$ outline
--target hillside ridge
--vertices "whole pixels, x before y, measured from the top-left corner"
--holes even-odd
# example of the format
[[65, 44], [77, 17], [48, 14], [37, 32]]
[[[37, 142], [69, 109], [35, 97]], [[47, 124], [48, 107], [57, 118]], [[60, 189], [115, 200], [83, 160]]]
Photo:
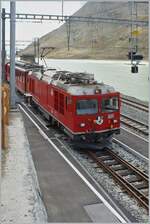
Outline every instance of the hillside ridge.
[[[130, 26], [118, 24], [109, 23], [91, 22], [70, 22], [70, 49], [68, 52], [67, 37], [67, 27], [66, 23], [49, 33], [40, 38], [40, 48], [45, 47], [54, 47], [55, 49], [50, 52], [47, 56], [49, 58], [57, 58], [96, 59], [127, 59], [127, 56], [129, 49]], [[108, 17], [115, 18], [121, 18], [128, 19], [130, 15], [128, 2], [88, 2], [73, 15], [74, 16]], [[138, 37], [138, 45], [139, 53], [144, 55], [144, 59], [148, 59], [148, 27], [140, 27], [140, 34]], [[147, 4], [144, 3], [137, 7], [138, 19], [143, 19], [148, 20], [148, 9]], [[34, 52], [33, 45], [31, 44], [25, 49], [20, 54], [30, 54]]]

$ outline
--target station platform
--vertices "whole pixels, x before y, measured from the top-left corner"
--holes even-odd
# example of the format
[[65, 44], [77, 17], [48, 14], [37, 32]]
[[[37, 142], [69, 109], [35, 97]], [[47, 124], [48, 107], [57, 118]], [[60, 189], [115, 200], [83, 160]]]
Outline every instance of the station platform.
[[11, 110], [9, 114], [8, 139], [8, 149], [2, 150], [1, 155], [1, 224], [13, 224], [11, 223], [19, 224], [25, 224], [46, 223], [47, 219], [47, 215], [44, 206], [40, 197], [39, 196], [40, 188], [39, 188], [35, 170], [30, 151], [30, 148], [26, 133], [24, 126], [23, 118], [19, 110]]
[[[35, 169], [38, 181], [36, 184], [30, 183], [35, 181], [28, 180], [25, 185], [29, 187], [23, 187], [24, 195], [20, 197], [18, 191], [16, 193], [16, 204], [13, 209], [13, 218], [11, 217], [12, 213], [6, 212], [4, 208], [4, 214], [3, 223], [10, 223], [5, 221], [7, 215], [15, 223], [39, 223], [35, 221], [43, 220], [42, 223], [53, 222], [87, 222], [110, 223], [120, 223], [120, 221], [115, 213], [111, 211], [111, 209], [106, 206], [80, 177], [70, 165], [62, 158], [53, 145], [42, 134], [26, 115], [22, 112], [17, 111], [11, 116], [12, 124], [9, 129], [9, 134], [13, 132], [13, 138], [9, 136], [11, 140], [10, 145], [11, 150], [20, 150], [20, 157], [21, 161], [26, 160], [22, 165], [29, 168], [25, 176], [34, 176], [29, 173], [33, 173], [33, 169]], [[28, 205], [25, 212], [17, 219], [15, 216], [15, 212], [18, 217], [18, 206], [22, 200], [26, 201]], [[29, 166], [29, 161], [28, 160], [30, 156], [23, 152], [28, 149], [31, 153], [31, 158], [34, 166]], [[39, 193], [41, 201], [34, 196]], [[49, 133], [50, 138], [54, 138], [53, 133]], [[1, 189], [7, 194], [7, 189], [4, 190], [5, 186]], [[61, 152], [65, 151], [62, 146], [60, 146]], [[36, 193], [33, 193], [33, 188], [35, 188]], [[35, 210], [35, 203], [38, 208]], [[18, 167], [22, 170], [26, 168]], [[73, 159], [68, 156], [70, 161]], [[15, 189], [15, 180], [13, 186]], [[16, 178], [21, 178], [21, 174], [20, 176]], [[40, 215], [39, 220], [37, 219]], [[26, 219], [26, 222], [23, 220]], [[58, 148], [57, 142], [56, 144]], [[17, 189], [17, 182], [16, 187]]]

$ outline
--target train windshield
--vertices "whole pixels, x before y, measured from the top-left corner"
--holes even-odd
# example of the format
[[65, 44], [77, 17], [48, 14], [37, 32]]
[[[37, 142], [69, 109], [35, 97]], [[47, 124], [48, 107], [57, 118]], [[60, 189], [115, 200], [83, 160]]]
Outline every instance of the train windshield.
[[77, 114], [79, 115], [92, 114], [96, 114], [98, 111], [98, 101], [95, 99], [92, 99], [88, 100], [78, 100], [77, 103]]
[[110, 112], [117, 111], [119, 108], [118, 97], [110, 97], [112, 98], [102, 99], [102, 112]]

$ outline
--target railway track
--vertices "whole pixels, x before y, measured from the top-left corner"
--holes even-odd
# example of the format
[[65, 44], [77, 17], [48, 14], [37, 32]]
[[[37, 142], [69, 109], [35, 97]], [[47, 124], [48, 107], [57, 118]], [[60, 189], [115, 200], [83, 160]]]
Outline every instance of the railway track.
[[149, 110], [148, 106], [141, 103], [138, 103], [132, 100], [127, 99], [123, 97], [121, 98], [121, 102], [125, 104], [133, 107], [146, 112], [147, 112], [148, 114]]
[[84, 153], [87, 153], [90, 159], [92, 159], [92, 162], [96, 163], [96, 168], [101, 168], [104, 170], [114, 178], [123, 189], [126, 192], [136, 199], [140, 204], [140, 205], [144, 207], [148, 210], [149, 209], [148, 194], [148, 186], [149, 186], [147, 174], [144, 173], [127, 162], [121, 158], [109, 149], [106, 148], [105, 150], [101, 151], [88, 151]]
[[148, 136], [149, 132], [149, 127], [148, 125], [136, 120], [132, 118], [127, 116], [128, 115], [121, 114], [121, 119], [120, 119], [122, 124], [123, 124], [139, 132], [140, 133], [144, 134], [144, 135]]

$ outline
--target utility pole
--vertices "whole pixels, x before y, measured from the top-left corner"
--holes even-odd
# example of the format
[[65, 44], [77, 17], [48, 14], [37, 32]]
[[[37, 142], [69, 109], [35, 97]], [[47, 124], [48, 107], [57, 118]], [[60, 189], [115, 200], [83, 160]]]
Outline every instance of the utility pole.
[[[37, 64], [39, 64], [40, 50], [40, 43], [39, 38], [34, 38], [34, 51], [35, 63], [39, 63]], [[37, 62], [36, 62], [36, 58], [37, 58]]]
[[6, 20], [5, 15], [5, 8], [2, 8], [2, 81], [5, 81], [5, 61], [6, 57], [5, 44], [5, 18]]
[[16, 100], [15, 83], [15, 34], [16, 28], [15, 30], [16, 26], [15, 28], [16, 24], [15, 22], [16, 14], [16, 4], [15, 0], [11, 0], [10, 3], [10, 98], [11, 108], [15, 108], [16, 106]]
[[40, 45], [39, 38], [37, 38], [37, 48], [38, 60], [38, 65], [39, 63], [40, 51]]
[[64, 5], [64, 0], [62, 0], [62, 20], [63, 22], [63, 17]]
[[67, 36], [67, 47], [69, 52], [70, 50], [70, 24], [71, 26], [70, 21], [71, 23], [70, 19], [70, 17], [66, 22]]
[[34, 38], [34, 53], [35, 63], [36, 61], [36, 55], [37, 57], [36, 48], [36, 38]]
[[[133, 64], [134, 59], [133, 61], [134, 56], [133, 58], [134, 54], [136, 54], [138, 51], [138, 36], [137, 38], [138, 34], [138, 27], [137, 23], [136, 25], [133, 25], [131, 22], [131, 31], [130, 35], [131, 39], [131, 48], [130, 46], [131, 52], [131, 64]], [[129, 4], [131, 4], [131, 21], [135, 20], [136, 22], [137, 20], [137, 2], [133, 1]]]

